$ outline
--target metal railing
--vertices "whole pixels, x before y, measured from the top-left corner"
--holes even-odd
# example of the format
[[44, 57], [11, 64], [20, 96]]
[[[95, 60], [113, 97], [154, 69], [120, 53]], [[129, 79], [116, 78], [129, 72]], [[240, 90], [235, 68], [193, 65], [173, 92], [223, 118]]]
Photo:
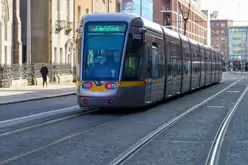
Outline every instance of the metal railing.
[[[30, 85], [36, 85], [37, 83], [37, 78], [41, 78], [41, 75], [40, 70], [42, 66], [42, 64], [37, 63], [39, 64], [34, 64], [28, 65], [24, 64], [20, 65], [17, 64], [0, 66], [0, 88], [8, 88], [12, 86], [12, 81], [15, 80], [27, 80], [29, 86]], [[72, 68], [70, 64], [48, 64], [47, 67], [49, 72], [48, 74], [49, 80], [52, 84], [53, 83], [57, 82], [58, 78], [64, 75], [74, 75], [74, 68]]]

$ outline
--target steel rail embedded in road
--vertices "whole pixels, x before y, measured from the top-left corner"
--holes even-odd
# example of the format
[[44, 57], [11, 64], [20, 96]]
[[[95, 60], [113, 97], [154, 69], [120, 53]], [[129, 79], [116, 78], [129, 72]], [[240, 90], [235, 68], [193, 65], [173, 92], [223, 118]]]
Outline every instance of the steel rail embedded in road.
[[118, 165], [122, 163], [128, 158], [130, 157], [142, 147], [148, 143], [148, 142], [159, 134], [163, 131], [179, 121], [184, 117], [198, 108], [206, 103], [224, 92], [241, 81], [244, 77], [242, 77], [227, 87], [215, 94], [201, 102], [202, 103], [197, 104], [176, 117], [173, 118], [173, 119], [166, 123], [162, 125], [146, 136], [139, 141], [135, 144], [129, 148], [121, 154], [115, 159], [108, 164], [110, 165]]
[[56, 123], [71, 119], [75, 118], [76, 117], [92, 113], [93, 112], [95, 112], [99, 110], [100, 109], [93, 109], [95, 110], [91, 110], [76, 114], [64, 117], [51, 120], [47, 121], [37, 124], [29, 126], [28, 126], [18, 129], [13, 130], [0, 134], [0, 138], [6, 136], [21, 132], [29, 130], [43, 126]]
[[214, 139], [209, 153], [208, 156], [207, 160], [205, 164], [208, 165], [217, 165], [218, 163], [220, 151], [222, 144], [222, 143], [224, 140], [225, 134], [227, 130], [229, 124], [240, 103], [243, 99], [245, 95], [248, 91], [248, 85], [236, 102], [232, 108], [231, 108], [221, 124], [220, 128], [218, 130], [216, 135]]
[[27, 156], [36, 152], [41, 151], [47, 148], [57, 144], [73, 138], [81, 135], [94, 129], [98, 128], [115, 121], [116, 120], [124, 116], [119, 116], [107, 121], [100, 124], [98, 124], [94, 126], [87, 129], [85, 129], [79, 132], [68, 135], [58, 139], [58, 140], [52, 142], [48, 144], [40, 146], [30, 150], [26, 151], [23, 152], [11, 157], [5, 159], [0, 161], [0, 164], [3, 165], [10, 162], [21, 158]]
[[46, 112], [35, 114], [27, 116], [21, 117], [16, 118], [2, 121], [0, 121], [0, 128], [1, 128], [14, 125], [29, 121], [34, 120], [38, 118], [48, 117], [54, 115], [58, 115], [64, 113], [71, 112], [76, 110], [80, 110], [81, 109], [77, 106], [73, 106], [71, 107], [65, 108], [54, 110], [53, 110]]

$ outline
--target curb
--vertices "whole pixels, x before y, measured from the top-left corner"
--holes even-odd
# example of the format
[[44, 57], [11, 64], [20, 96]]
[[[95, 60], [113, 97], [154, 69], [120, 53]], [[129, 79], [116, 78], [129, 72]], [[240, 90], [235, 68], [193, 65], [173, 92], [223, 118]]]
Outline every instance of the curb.
[[43, 97], [38, 97], [26, 99], [18, 101], [13, 101], [2, 103], [0, 103], [0, 105], [6, 105], [19, 103], [33, 101], [39, 100], [43, 100], [53, 98], [63, 97], [72, 95], [76, 95], [76, 92], [72, 92], [70, 93], [60, 94], [47, 96]]

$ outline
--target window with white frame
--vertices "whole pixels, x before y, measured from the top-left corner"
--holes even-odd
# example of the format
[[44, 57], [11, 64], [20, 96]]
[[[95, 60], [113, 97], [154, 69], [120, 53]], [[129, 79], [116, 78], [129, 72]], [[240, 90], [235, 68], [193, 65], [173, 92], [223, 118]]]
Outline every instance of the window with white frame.
[[57, 19], [60, 20], [60, 0], [57, 0]]

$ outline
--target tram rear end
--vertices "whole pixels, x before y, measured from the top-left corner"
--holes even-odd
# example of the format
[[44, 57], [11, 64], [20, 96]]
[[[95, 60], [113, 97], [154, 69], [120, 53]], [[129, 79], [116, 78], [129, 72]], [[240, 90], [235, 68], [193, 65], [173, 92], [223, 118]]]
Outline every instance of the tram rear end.
[[[144, 59], [144, 46], [143, 35], [141, 34], [138, 40], [133, 39], [133, 34], [128, 31], [131, 29], [128, 21], [122, 20], [115, 17], [111, 20], [111, 16], [108, 16], [106, 20], [104, 20], [104, 16], [94, 19], [93, 15], [88, 18], [85, 18], [82, 35], [79, 39], [79, 47], [78, 51], [81, 52], [81, 57], [77, 84], [78, 90], [78, 103], [81, 108], [119, 108], [140, 107], [144, 105], [145, 89], [143, 61]], [[140, 27], [135, 30], [139, 31]]]

